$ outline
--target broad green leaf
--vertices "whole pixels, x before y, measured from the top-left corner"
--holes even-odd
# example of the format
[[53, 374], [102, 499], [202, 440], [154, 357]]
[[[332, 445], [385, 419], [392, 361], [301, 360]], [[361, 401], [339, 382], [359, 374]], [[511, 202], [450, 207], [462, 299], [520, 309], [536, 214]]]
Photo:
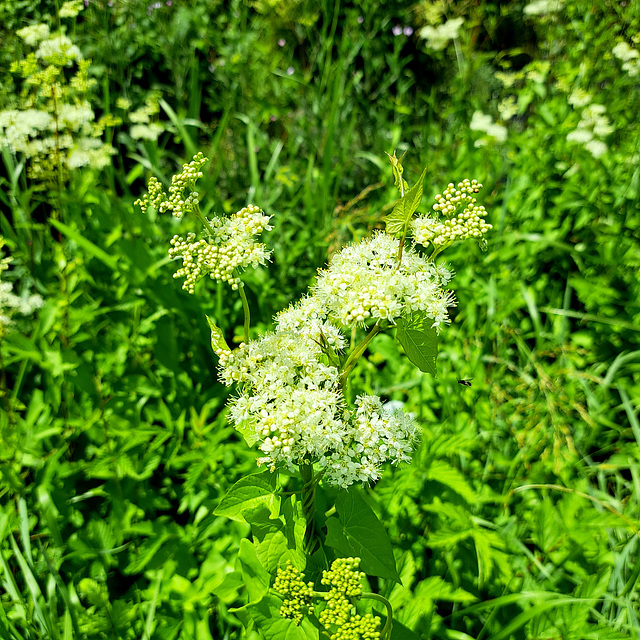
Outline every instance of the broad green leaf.
[[210, 316], [205, 316], [211, 331], [211, 347], [215, 354], [219, 350], [224, 350], [229, 351], [231, 350], [228, 345], [224, 338], [223, 331], [208, 317]]
[[272, 518], [269, 511], [265, 506], [244, 512], [245, 519], [251, 526], [251, 530], [256, 542], [257, 554], [263, 566], [271, 573], [275, 573], [277, 568], [284, 565], [288, 562], [301, 571], [305, 569], [304, 536], [304, 519], [299, 516], [291, 516], [284, 518]]
[[414, 591], [414, 596], [418, 598], [439, 601], [457, 602], [467, 605], [476, 600], [477, 597], [461, 588], [457, 588], [439, 576], [432, 576], [418, 583]]
[[401, 199], [396, 204], [392, 212], [385, 218], [387, 234], [399, 234], [404, 232], [408, 224], [419, 205], [423, 194], [423, 185], [427, 169], [425, 168], [414, 186], [409, 189]]
[[335, 549], [344, 557], [361, 557], [361, 570], [368, 574], [399, 581], [400, 579], [397, 571], [391, 543], [384, 528], [373, 511], [366, 503], [357, 489], [353, 488], [339, 492], [336, 502], [336, 510], [339, 517], [331, 517], [326, 520], [327, 530], [326, 544]]
[[319, 631], [313, 624], [308, 616], [304, 617], [298, 627], [292, 619], [285, 618], [279, 613], [283, 602], [275, 593], [269, 593], [261, 602], [249, 608], [250, 613], [267, 640], [319, 640]]
[[232, 486], [222, 499], [219, 505], [214, 511], [215, 515], [225, 516], [233, 520], [241, 522], [245, 521], [242, 512], [247, 509], [254, 508], [264, 504], [273, 514], [277, 514], [279, 509], [279, 500], [274, 491], [273, 483], [276, 476], [267, 471], [259, 474], [255, 474], [242, 478]]
[[437, 375], [436, 367], [437, 349], [437, 332], [431, 325], [433, 321], [416, 311], [407, 318], [400, 318], [397, 323], [396, 337], [404, 349], [410, 361], [417, 366], [421, 371]]
[[238, 554], [238, 568], [240, 571], [249, 596], [249, 604], [258, 603], [268, 592], [270, 581], [270, 574], [262, 565], [258, 557], [256, 547], [248, 539], [244, 538], [240, 542], [240, 546]]

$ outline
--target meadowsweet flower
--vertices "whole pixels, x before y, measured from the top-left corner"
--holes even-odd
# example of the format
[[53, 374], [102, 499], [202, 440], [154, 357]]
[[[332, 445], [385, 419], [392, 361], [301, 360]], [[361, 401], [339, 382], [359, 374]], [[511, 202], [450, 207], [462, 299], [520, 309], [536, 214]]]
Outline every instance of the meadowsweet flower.
[[[42, 298], [39, 294], [32, 294], [26, 293], [20, 296], [16, 295], [13, 291], [13, 285], [11, 282], [2, 280], [3, 275], [12, 259], [3, 255], [0, 259], [0, 340], [8, 332], [13, 324], [13, 317], [17, 314], [25, 316], [32, 315], [35, 311], [43, 306], [44, 302]], [[4, 238], [0, 235], [0, 253], [5, 245]]]
[[595, 157], [598, 158], [606, 152], [608, 147], [602, 139], [605, 138], [614, 131], [606, 114], [606, 108], [600, 104], [589, 104], [583, 111], [579, 122], [575, 130], [571, 131], [567, 136], [567, 141], [583, 144], [588, 151]]
[[424, 27], [418, 31], [418, 36], [425, 40], [428, 48], [438, 51], [443, 49], [447, 46], [449, 42], [458, 38], [460, 28], [464, 22], [464, 18], [453, 18], [436, 27], [429, 25]]
[[129, 134], [133, 139], [140, 140], [147, 140], [156, 141], [160, 135], [165, 131], [164, 126], [158, 123], [150, 123], [146, 124], [137, 124], [130, 127]]
[[518, 110], [517, 101], [515, 96], [509, 96], [499, 102], [498, 106], [498, 110], [503, 121], [508, 121], [517, 114]]
[[60, 9], [58, 14], [60, 18], [72, 18], [76, 17], [81, 12], [84, 7], [82, 0], [68, 0], [63, 3]]
[[568, 98], [568, 103], [574, 107], [579, 108], [585, 107], [587, 105], [591, 102], [592, 98], [591, 94], [581, 88], [577, 88], [572, 92]]
[[325, 478], [331, 484], [347, 487], [356, 482], [368, 482], [379, 479], [382, 465], [387, 462], [397, 464], [410, 461], [410, 454], [417, 439], [418, 427], [414, 420], [407, 414], [402, 411], [385, 411], [379, 397], [363, 395], [356, 399], [356, 410], [347, 430], [348, 444], [341, 450], [336, 450], [320, 459], [319, 466], [326, 467]]
[[45, 24], [34, 24], [18, 30], [16, 33], [19, 37], [23, 39], [26, 44], [33, 47], [41, 41], [48, 38], [50, 34], [49, 26]]
[[504, 126], [494, 123], [491, 116], [483, 113], [482, 111], [476, 110], [473, 115], [469, 126], [471, 130], [484, 132], [486, 136], [476, 141], [474, 146], [478, 147], [485, 146], [489, 141], [502, 143], [506, 140], [507, 134], [507, 130]]
[[310, 611], [313, 594], [313, 582], [304, 583], [304, 574], [288, 563], [284, 569], [278, 567], [273, 587], [273, 589], [279, 593], [283, 598], [283, 604], [280, 609], [280, 613], [283, 617], [292, 619], [296, 625], [299, 625], [305, 614]]
[[345, 248], [334, 256], [326, 270], [321, 271], [313, 291], [330, 318], [346, 326], [361, 324], [370, 319], [392, 320], [415, 311], [429, 311], [446, 322], [448, 308], [453, 302], [451, 295], [443, 292], [434, 266], [410, 247], [406, 247], [399, 267], [397, 261], [400, 240], [385, 233], [377, 233], [370, 238]]
[[534, 0], [534, 1], [526, 5], [523, 10], [524, 15], [529, 16], [543, 16], [560, 11], [563, 7], [563, 0]]
[[622, 41], [612, 48], [612, 52], [615, 57], [623, 62], [622, 69], [626, 71], [632, 78], [640, 74], [640, 53], [626, 42]]
[[[209, 238], [196, 240], [196, 233], [189, 233], [185, 239], [177, 235], [172, 238], [169, 253], [170, 258], [182, 257], [182, 267], [175, 272], [174, 278], [186, 277], [182, 288], [193, 294], [197, 282], [207, 275], [218, 282], [226, 282], [236, 290], [242, 285], [237, 273], [250, 265], [254, 267], [264, 264], [269, 258], [270, 253], [264, 244], [255, 241], [255, 237], [265, 230], [272, 229], [268, 224], [270, 218], [254, 205], [250, 205], [228, 218], [212, 218], [207, 220]], [[197, 198], [197, 191], [191, 194]]]
[[41, 59], [44, 63], [59, 66], [66, 66], [82, 59], [82, 55], [78, 47], [72, 43], [70, 39], [65, 35], [59, 34], [42, 41], [35, 53], [36, 58]]
[[[450, 183], [442, 194], [438, 194], [433, 209], [435, 213], [434, 217], [429, 216], [417, 217], [410, 223], [415, 243], [426, 246], [430, 243], [435, 247], [443, 248], [456, 241], [471, 238], [481, 239], [492, 226], [485, 221], [486, 211], [483, 205], [478, 205], [475, 196], [483, 186], [476, 181], [466, 179], [456, 185]], [[447, 283], [451, 276], [445, 266], [439, 266], [441, 271], [437, 274], [443, 284]]]

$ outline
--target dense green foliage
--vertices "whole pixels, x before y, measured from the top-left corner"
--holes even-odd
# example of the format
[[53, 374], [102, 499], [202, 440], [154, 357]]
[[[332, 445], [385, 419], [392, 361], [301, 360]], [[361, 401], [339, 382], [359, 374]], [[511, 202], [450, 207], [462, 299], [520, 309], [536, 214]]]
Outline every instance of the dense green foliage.
[[[405, 152], [405, 175], [413, 185], [425, 165], [423, 208], [449, 183], [467, 177], [479, 179], [492, 228], [486, 249], [469, 242], [448, 249], [458, 304], [451, 326], [440, 333], [437, 378], [416, 368], [384, 335], [376, 336], [356, 370], [355, 388], [402, 402], [419, 419], [424, 435], [411, 465], [389, 467], [377, 485], [366, 488], [367, 504], [379, 515], [391, 537], [401, 582], [371, 577], [369, 588], [391, 600], [395, 614], [394, 638], [508, 639], [561, 638], [640, 638], [640, 126], [640, 65], [625, 49], [640, 52], [640, 5], [636, 2], [545, 2], [554, 9], [539, 15], [520, 2], [403, 2], [280, 0], [90, 1], [76, 18], [61, 18], [59, 24], [91, 64], [86, 93], [100, 126], [90, 133], [116, 150], [106, 168], [78, 167], [58, 182], [41, 180], [28, 154], [3, 145], [0, 169], [0, 232], [11, 260], [1, 278], [24, 300], [38, 292], [44, 305], [5, 323], [6, 289], [0, 290], [0, 637], [15, 640], [50, 638], [164, 639], [260, 638], [241, 625], [247, 591], [233, 570], [249, 525], [213, 513], [233, 483], [256, 471], [255, 453], [225, 420], [227, 389], [219, 383], [206, 315], [213, 317], [230, 345], [242, 340], [242, 305], [230, 289], [204, 279], [191, 296], [173, 278], [167, 252], [178, 223], [169, 216], [144, 214], [133, 204], [153, 174], [166, 185], [179, 166], [200, 150], [210, 159], [199, 185], [203, 209], [229, 213], [252, 202], [274, 217], [265, 241], [274, 251], [272, 264], [245, 273], [246, 291], [258, 330], [269, 329], [273, 314], [298, 298], [336, 249], [381, 227], [397, 196], [385, 152]], [[34, 50], [15, 31], [40, 21], [58, 29], [57, 2], [0, 1], [0, 114], [29, 107], [24, 74], [9, 68]], [[456, 36], [440, 45], [429, 29], [464, 18]], [[75, 67], [62, 65], [57, 79], [71, 85]], [[333, 506], [337, 491], [324, 488], [317, 500]], [[140, 138], [140, 123], [156, 133]]]

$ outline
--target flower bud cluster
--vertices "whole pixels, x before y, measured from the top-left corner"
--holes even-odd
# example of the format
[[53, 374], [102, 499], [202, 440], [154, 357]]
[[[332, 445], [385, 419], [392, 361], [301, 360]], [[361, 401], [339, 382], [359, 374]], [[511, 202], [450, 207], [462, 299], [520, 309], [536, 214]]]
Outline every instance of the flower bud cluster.
[[292, 619], [296, 625], [299, 625], [305, 614], [309, 612], [313, 595], [313, 582], [304, 583], [304, 574], [290, 564], [287, 564], [285, 569], [278, 568], [273, 587], [283, 598], [284, 602], [280, 609], [280, 613], [283, 617]]
[[380, 637], [378, 630], [380, 619], [369, 614], [362, 616], [357, 614], [353, 603], [354, 599], [362, 595], [362, 580], [366, 574], [357, 570], [361, 559], [357, 558], [339, 558], [334, 560], [329, 571], [323, 571], [322, 584], [331, 588], [324, 596], [327, 604], [319, 616], [319, 622], [325, 626], [338, 626], [337, 631], [330, 636], [331, 640], [359, 640], [363, 639], [376, 640]]
[[238, 289], [242, 284], [237, 274], [239, 270], [251, 265], [255, 267], [266, 262], [270, 255], [264, 244], [255, 242], [254, 236], [260, 234], [263, 230], [272, 228], [268, 225], [271, 216], [266, 216], [256, 205], [250, 205], [228, 218], [214, 218], [207, 221], [211, 235], [206, 239], [196, 239], [196, 233], [189, 233], [185, 239], [177, 235], [172, 238], [169, 258], [182, 258], [182, 267], [175, 272], [174, 278], [186, 277], [182, 287], [190, 293], [194, 292], [196, 283], [206, 275], [219, 282], [225, 282], [231, 285], [233, 289]]
[[329, 311], [329, 317], [348, 327], [363, 323], [369, 319], [383, 319], [392, 320], [414, 311], [424, 311], [436, 319], [435, 327], [448, 320], [447, 308], [453, 304], [453, 297], [443, 290], [435, 267], [410, 247], [405, 247], [402, 262], [398, 265], [399, 240], [385, 233], [379, 233], [355, 245], [346, 247], [333, 257], [327, 269], [320, 272], [313, 294], [323, 307]]
[[[486, 211], [484, 206], [478, 205], [475, 196], [482, 187], [477, 181], [465, 179], [456, 186], [451, 182], [442, 194], [438, 194], [433, 208], [436, 213], [436, 217], [418, 217], [412, 221], [411, 227], [415, 243], [425, 246], [430, 243], [435, 247], [445, 247], [456, 241], [472, 237], [480, 239], [493, 227], [485, 221]], [[438, 216], [444, 216], [444, 221]]]
[[380, 624], [380, 618], [376, 617], [369, 613], [362, 616], [359, 613], [353, 616], [343, 624], [335, 633], [330, 636], [330, 640], [379, 640], [380, 636], [379, 628]]
[[[208, 160], [202, 152], [198, 152], [193, 158], [191, 162], [183, 164], [181, 172], [173, 176], [168, 195], [163, 190], [158, 180], [154, 176], [150, 180], [148, 186], [148, 193], [133, 203], [139, 205], [145, 214], [150, 204], [161, 213], [169, 211], [177, 218], [181, 218], [186, 213], [196, 210], [199, 202], [199, 194], [195, 189], [196, 181], [203, 176], [201, 169]], [[187, 188], [191, 192], [187, 195], [183, 194]]]

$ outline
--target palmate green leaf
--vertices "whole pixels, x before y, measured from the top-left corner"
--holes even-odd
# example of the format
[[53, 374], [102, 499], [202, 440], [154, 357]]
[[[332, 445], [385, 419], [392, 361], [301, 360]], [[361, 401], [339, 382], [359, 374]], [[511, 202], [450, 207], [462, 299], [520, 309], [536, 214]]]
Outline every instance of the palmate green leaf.
[[448, 487], [462, 497], [469, 503], [473, 503], [477, 500], [477, 496], [460, 471], [443, 460], [433, 460], [429, 466], [425, 475], [426, 479], [438, 482]]
[[423, 185], [427, 169], [425, 168], [414, 186], [409, 189], [401, 199], [396, 204], [392, 212], [385, 219], [387, 233], [394, 235], [404, 233], [409, 222], [420, 204], [423, 193]]
[[414, 591], [414, 597], [427, 600], [440, 601], [457, 602], [467, 605], [476, 600], [477, 597], [461, 588], [457, 588], [439, 576], [432, 576], [418, 583]]
[[231, 350], [228, 345], [225, 339], [222, 330], [208, 317], [210, 316], [205, 316], [211, 331], [211, 346], [214, 353], [218, 350], [222, 349], [227, 351]]
[[408, 318], [400, 318], [397, 323], [396, 337], [404, 349], [409, 360], [422, 371], [437, 376], [436, 361], [438, 351], [436, 330], [431, 325], [434, 321], [418, 312], [414, 312]]
[[391, 543], [384, 528], [373, 511], [366, 503], [357, 489], [352, 487], [339, 493], [336, 502], [336, 510], [339, 517], [331, 517], [327, 519], [327, 533], [326, 544], [334, 549], [344, 557], [361, 557], [360, 569], [367, 574], [400, 581], [399, 575], [397, 571]]
[[222, 499], [214, 514], [224, 516], [236, 521], [245, 522], [242, 511], [263, 505], [267, 507], [273, 515], [277, 516], [279, 509], [279, 499], [274, 492], [274, 484], [275, 476], [268, 471], [259, 474], [255, 474], [242, 478], [232, 486]]

